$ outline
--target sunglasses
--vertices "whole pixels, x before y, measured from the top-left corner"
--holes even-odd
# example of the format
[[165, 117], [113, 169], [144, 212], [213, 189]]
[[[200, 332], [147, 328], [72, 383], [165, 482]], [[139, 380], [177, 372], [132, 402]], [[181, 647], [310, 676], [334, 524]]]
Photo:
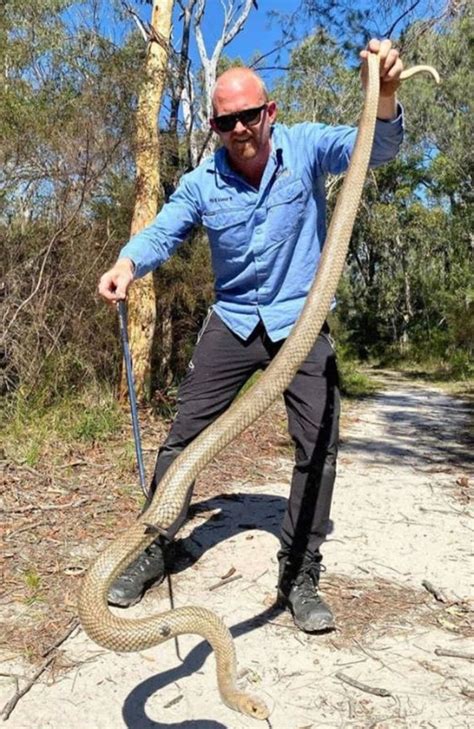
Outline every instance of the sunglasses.
[[260, 121], [262, 111], [267, 108], [268, 104], [266, 103], [258, 107], [252, 108], [231, 114], [218, 116], [211, 118], [211, 126], [220, 132], [229, 132], [235, 129], [234, 128], [239, 120], [244, 126], [252, 126], [257, 125]]

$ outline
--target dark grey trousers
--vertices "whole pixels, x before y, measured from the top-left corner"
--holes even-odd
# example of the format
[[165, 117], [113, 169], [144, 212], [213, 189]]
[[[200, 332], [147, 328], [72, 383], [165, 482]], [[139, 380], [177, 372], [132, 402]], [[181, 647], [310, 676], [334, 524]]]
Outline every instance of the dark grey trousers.
[[[289, 432], [295, 444], [295, 463], [288, 503], [281, 530], [282, 551], [289, 554], [308, 554], [320, 561], [319, 549], [330, 529], [329, 515], [336, 470], [339, 414], [339, 393], [336, 360], [326, 324], [311, 352], [284, 394], [288, 418]], [[180, 452], [205, 428], [227, 409], [242, 386], [256, 370], [265, 369], [278, 352], [284, 340], [275, 343], [270, 340], [262, 324], [258, 325], [248, 340], [243, 341], [226, 326], [216, 313], [212, 312], [205, 321], [186, 375], [179, 388], [177, 402], [177, 414], [167, 438], [158, 453], [152, 485], [152, 494], [159, 487], [159, 483], [167, 469]], [[178, 519], [168, 531], [173, 537], [185, 520], [192, 492], [191, 484], [186, 505]]]

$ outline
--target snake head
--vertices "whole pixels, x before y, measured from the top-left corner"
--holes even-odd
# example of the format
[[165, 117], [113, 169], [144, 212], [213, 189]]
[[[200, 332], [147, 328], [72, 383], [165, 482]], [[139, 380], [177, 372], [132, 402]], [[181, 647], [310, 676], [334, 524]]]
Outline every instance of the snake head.
[[239, 691], [233, 696], [232, 703], [227, 705], [236, 710], [255, 719], [264, 720], [270, 716], [270, 711], [265, 702], [254, 695]]

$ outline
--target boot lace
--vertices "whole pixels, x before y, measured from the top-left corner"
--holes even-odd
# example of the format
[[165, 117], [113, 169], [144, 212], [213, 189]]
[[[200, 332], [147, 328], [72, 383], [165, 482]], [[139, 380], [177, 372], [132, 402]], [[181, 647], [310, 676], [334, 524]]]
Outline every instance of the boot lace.
[[119, 579], [125, 582], [133, 582], [135, 578], [150, 571], [161, 566], [163, 558], [162, 555], [162, 548], [159, 543], [153, 542], [144, 551], [144, 552], [137, 557], [120, 577]]
[[309, 562], [304, 563], [294, 580], [294, 587], [298, 592], [302, 602], [303, 603], [317, 598], [317, 586], [319, 582], [320, 573], [325, 571], [325, 566], [313, 560]]

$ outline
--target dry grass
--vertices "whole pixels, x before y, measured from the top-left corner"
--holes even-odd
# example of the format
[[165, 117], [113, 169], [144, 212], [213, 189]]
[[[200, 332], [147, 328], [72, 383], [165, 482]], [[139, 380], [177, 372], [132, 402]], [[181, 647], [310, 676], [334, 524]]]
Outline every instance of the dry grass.
[[[1, 562], [0, 619], [2, 623], [0, 646], [8, 654], [19, 653], [36, 663], [48, 647], [65, 631], [76, 614], [76, 602], [82, 574], [92, 559], [131, 522], [142, 506], [143, 500], [137, 481], [133, 446], [129, 432], [123, 431], [94, 446], [81, 445], [71, 450], [59, 442], [42, 453], [34, 468], [25, 463], [18, 465], [11, 459], [2, 461], [2, 493]], [[233, 491], [232, 483], [237, 479], [259, 484], [268, 477], [269, 460], [276, 455], [288, 455], [291, 449], [283, 408], [277, 405], [255, 425], [251, 427], [203, 472], [196, 486], [196, 499]], [[140, 414], [146, 470], [151, 475], [157, 448], [167, 432], [167, 424], [153, 418], [148, 411]]]
[[374, 578], [358, 577], [354, 578], [339, 575], [322, 578], [322, 588], [337, 616], [338, 629], [336, 639], [337, 647], [350, 644], [357, 640], [361, 641], [375, 630], [389, 634], [396, 632], [403, 625], [407, 625], [412, 622], [415, 615], [419, 615], [432, 598], [422, 591], [410, 588], [378, 577]]

